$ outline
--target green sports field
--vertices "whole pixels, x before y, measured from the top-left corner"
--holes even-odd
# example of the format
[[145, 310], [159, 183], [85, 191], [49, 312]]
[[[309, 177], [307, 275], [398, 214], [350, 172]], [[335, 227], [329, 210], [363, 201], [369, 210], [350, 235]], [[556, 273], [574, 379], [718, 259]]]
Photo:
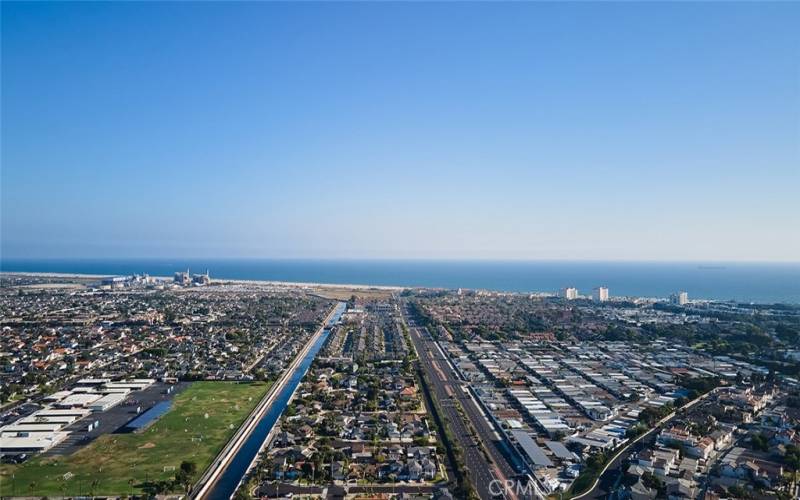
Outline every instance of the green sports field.
[[198, 478], [265, 393], [270, 385], [263, 383], [195, 382], [176, 396], [171, 410], [141, 433], [103, 435], [74, 454], [66, 456], [34, 457], [22, 465], [0, 465], [0, 496], [38, 496], [121, 495], [142, 492], [148, 483], [172, 479], [183, 460], [195, 462], [198, 471], [194, 479]]

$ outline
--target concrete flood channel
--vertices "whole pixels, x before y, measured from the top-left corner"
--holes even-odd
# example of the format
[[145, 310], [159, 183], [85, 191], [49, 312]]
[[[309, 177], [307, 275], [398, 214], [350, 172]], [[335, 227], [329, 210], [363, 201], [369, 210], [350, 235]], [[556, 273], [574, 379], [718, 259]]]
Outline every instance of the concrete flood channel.
[[235, 492], [242, 479], [248, 470], [274, 426], [282, 414], [314, 359], [330, 334], [330, 329], [340, 318], [346, 307], [346, 303], [340, 302], [322, 332], [297, 366], [254, 429], [246, 439], [215, 483], [202, 498], [212, 500], [229, 500]]

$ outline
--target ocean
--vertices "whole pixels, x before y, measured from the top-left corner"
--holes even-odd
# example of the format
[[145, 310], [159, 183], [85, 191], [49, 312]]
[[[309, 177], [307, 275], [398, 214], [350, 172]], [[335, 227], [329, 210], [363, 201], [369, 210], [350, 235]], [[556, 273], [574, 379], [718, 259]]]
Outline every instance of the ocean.
[[607, 286], [612, 296], [664, 297], [681, 290], [688, 292], [690, 299], [732, 300], [761, 303], [800, 303], [800, 263], [698, 263], [547, 261], [444, 261], [422, 260], [285, 260], [263, 259], [204, 259], [30, 260], [11, 259], [0, 262], [0, 272], [46, 272], [115, 275], [145, 273], [156, 276], [171, 276], [174, 272], [188, 268], [197, 273], [209, 270], [212, 278], [264, 280], [342, 284], [414, 286], [456, 289], [465, 288], [520, 292], [555, 292], [566, 286], [576, 287], [581, 294], [589, 295], [595, 286]]

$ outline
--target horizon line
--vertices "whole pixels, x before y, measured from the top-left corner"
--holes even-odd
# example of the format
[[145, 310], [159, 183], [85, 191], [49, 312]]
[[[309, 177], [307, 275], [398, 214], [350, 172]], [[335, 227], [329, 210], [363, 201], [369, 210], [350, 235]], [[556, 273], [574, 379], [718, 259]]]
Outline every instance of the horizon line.
[[535, 263], [652, 263], [675, 264], [785, 264], [800, 265], [800, 260], [772, 260], [712, 259], [600, 259], [578, 258], [560, 258], [468, 257], [289, 257], [259, 256], [128, 256], [112, 257], [108, 256], [32, 257], [9, 257], [1, 256], [0, 262], [33, 262], [60, 261], [64, 262], [93, 261], [124, 261], [128, 260], [157, 261], [183, 260], [188, 261], [273, 261], [296, 262], [449, 262]]

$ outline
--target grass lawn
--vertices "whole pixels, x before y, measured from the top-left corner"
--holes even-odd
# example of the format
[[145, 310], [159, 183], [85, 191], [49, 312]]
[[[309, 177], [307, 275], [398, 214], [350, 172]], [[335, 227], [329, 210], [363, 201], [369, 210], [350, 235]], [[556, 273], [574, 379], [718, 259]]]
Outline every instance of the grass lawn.
[[70, 456], [33, 457], [22, 465], [0, 465], [0, 495], [35, 496], [55, 495], [64, 496], [89, 495], [119, 495], [141, 492], [145, 482], [171, 479], [182, 461], [193, 461], [197, 466], [196, 480], [209, 464], [269, 388], [267, 383], [195, 382], [176, 396], [170, 411], [141, 433], [117, 434], [105, 434]]

